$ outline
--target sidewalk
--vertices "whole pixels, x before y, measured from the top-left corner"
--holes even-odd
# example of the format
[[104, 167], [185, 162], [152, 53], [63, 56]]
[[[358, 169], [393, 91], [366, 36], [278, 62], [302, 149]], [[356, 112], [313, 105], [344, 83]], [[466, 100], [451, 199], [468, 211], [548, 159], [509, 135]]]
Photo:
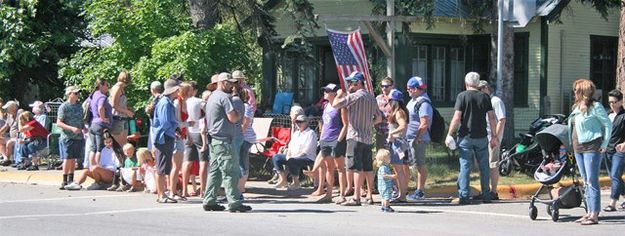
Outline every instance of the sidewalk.
[[[25, 171], [18, 171], [12, 168], [0, 168], [0, 182], [36, 185], [42, 185], [59, 186], [62, 178], [62, 172], [55, 170]], [[534, 184], [510, 185], [499, 185], [497, 191], [501, 199], [527, 199], [535, 193], [541, 185], [539, 182]], [[447, 198], [457, 197], [457, 190], [456, 186], [444, 186], [429, 189], [425, 189], [428, 197]], [[272, 186], [263, 181], [250, 181], [247, 185], [253, 188], [264, 188], [273, 189]], [[609, 177], [600, 177], [600, 183], [601, 187], [610, 187], [611, 181]], [[472, 190], [474, 194], [480, 191], [479, 180], [476, 184], [471, 186]], [[568, 186], [572, 184], [572, 181], [561, 181], [560, 185]], [[87, 181], [83, 186], [89, 186], [93, 181], [89, 177]], [[81, 171], [76, 171], [76, 179]]]

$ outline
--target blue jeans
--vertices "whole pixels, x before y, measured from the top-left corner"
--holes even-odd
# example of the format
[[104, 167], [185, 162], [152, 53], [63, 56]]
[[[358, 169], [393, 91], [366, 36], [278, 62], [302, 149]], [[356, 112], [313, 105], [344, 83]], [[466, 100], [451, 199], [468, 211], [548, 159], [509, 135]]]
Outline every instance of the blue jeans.
[[475, 153], [480, 172], [480, 179], [482, 199], [486, 200], [490, 200], [490, 173], [488, 151], [488, 140], [486, 137], [477, 139], [468, 137], [459, 138], [459, 144], [460, 156], [459, 160], [460, 166], [460, 173], [458, 179], [458, 191], [460, 200], [464, 201], [468, 201], [470, 196], [471, 196], [470, 181], [471, 166], [473, 162], [472, 158]]
[[625, 183], [622, 178], [623, 173], [625, 165], [625, 153], [616, 152], [612, 154], [608, 154], [608, 160], [611, 160], [611, 168], [610, 173], [611, 183], [611, 199], [618, 200], [621, 195], [625, 195]]
[[315, 161], [313, 161], [308, 158], [304, 156], [300, 157], [293, 157], [288, 160], [286, 159], [286, 155], [282, 154], [275, 154], [272, 159], [274, 166], [274, 170], [279, 174], [284, 171], [283, 165], [286, 165], [288, 169], [291, 176], [298, 176], [300, 171], [307, 166], [313, 165]]
[[253, 144], [249, 142], [245, 141], [243, 141], [243, 142], [240, 149], [240, 155], [239, 164], [241, 172], [243, 176], [248, 176], [250, 168], [249, 155], [250, 148], [251, 148]]
[[589, 152], [587, 153], [575, 153], [575, 156], [578, 167], [585, 184], [585, 189], [586, 201], [588, 205], [588, 212], [600, 212], [600, 194], [599, 177], [599, 173], [601, 161], [601, 156], [599, 152]]
[[21, 152], [21, 154], [22, 158], [26, 158], [31, 159], [35, 153], [45, 148], [47, 144], [46, 145], [46, 140], [43, 138], [34, 138], [22, 145]]
[[273, 170], [279, 174], [284, 171], [283, 165], [286, 165], [287, 162], [285, 154], [277, 154], [272, 157], [273, 169]]
[[[234, 164], [240, 164], [241, 154], [241, 147], [244, 141], [242, 136], [238, 136], [240, 137], [233, 137], [232, 140], [232, 154], [235, 158], [236, 156], [237, 162]], [[244, 173], [243, 172], [242, 173], [240, 168], [237, 168], [238, 175], [239, 177], [243, 176]]]

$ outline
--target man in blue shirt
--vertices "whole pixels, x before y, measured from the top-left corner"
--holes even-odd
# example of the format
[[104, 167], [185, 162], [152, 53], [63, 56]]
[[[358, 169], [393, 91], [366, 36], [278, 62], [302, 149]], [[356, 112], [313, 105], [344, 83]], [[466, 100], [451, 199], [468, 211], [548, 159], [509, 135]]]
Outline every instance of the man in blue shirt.
[[408, 80], [407, 85], [407, 90], [411, 98], [406, 107], [409, 113], [409, 121], [406, 134], [406, 138], [410, 143], [413, 160], [411, 164], [417, 168], [417, 188], [414, 194], [409, 195], [407, 199], [414, 200], [425, 199], [424, 189], [428, 173], [425, 164], [425, 151], [426, 145], [430, 140], [429, 129], [431, 125], [431, 120], [433, 116], [433, 110], [429, 96], [427, 94], [427, 85], [421, 77], [415, 76]]
[[156, 179], [157, 183], [157, 201], [160, 203], [174, 203], [178, 202], [165, 194], [166, 184], [165, 182], [166, 176], [170, 174], [172, 166], [172, 158], [175, 139], [178, 135], [176, 131], [178, 127], [178, 123], [175, 114], [175, 109], [173, 104], [173, 100], [177, 95], [179, 88], [179, 81], [172, 79], [168, 79], [164, 85], [165, 89], [154, 110], [154, 122], [151, 124], [154, 132], [154, 146], [158, 149], [159, 153], [156, 157], [157, 171]]

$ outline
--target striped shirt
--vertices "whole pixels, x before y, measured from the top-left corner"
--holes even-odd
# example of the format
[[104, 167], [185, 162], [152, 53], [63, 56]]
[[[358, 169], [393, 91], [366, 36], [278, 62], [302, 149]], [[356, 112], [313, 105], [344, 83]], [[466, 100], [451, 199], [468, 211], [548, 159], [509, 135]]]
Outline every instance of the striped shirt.
[[375, 97], [364, 89], [361, 89], [344, 97], [338, 98], [336, 108], [338, 109], [346, 107], [348, 111], [348, 118], [349, 122], [347, 135], [347, 139], [367, 144], [373, 144], [373, 139], [374, 117], [377, 116], [381, 116]]

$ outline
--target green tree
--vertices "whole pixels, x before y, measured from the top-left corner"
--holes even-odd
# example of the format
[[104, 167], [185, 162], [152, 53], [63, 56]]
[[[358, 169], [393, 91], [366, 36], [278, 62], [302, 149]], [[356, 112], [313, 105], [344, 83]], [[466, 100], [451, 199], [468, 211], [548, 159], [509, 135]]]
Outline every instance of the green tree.
[[22, 0], [20, 1], [1, 1], [0, 8], [0, 88], [0, 96], [14, 98], [22, 100], [25, 94], [31, 90], [30, 84], [37, 84], [40, 88], [39, 99], [46, 100], [58, 96], [63, 86], [62, 81], [58, 79], [57, 72], [58, 68], [57, 63], [61, 58], [67, 57], [78, 50], [80, 41], [84, 37], [85, 25], [80, 14], [81, 0], [52, 0], [46, 1]]
[[136, 109], [143, 107], [149, 95], [148, 88], [150, 81], [163, 80], [174, 73], [183, 74], [185, 79], [198, 81], [201, 86], [207, 84], [211, 75], [219, 72], [243, 69], [251, 79], [259, 79], [260, 49], [256, 46], [253, 36], [247, 31], [238, 31], [234, 23], [221, 20], [225, 24], [217, 24], [208, 29], [198, 29], [194, 27], [186, 1], [172, 0], [100, 0], [88, 2], [84, 6], [89, 32], [97, 39], [108, 35], [113, 39], [110, 45], [101, 45], [95, 42], [93, 46], [83, 48], [72, 56], [60, 62], [61, 68], [59, 74], [66, 84], [79, 84], [84, 88], [92, 89], [93, 82], [98, 78], [113, 81], [122, 68], [128, 69], [132, 76], [132, 84], [128, 89], [129, 104]]

